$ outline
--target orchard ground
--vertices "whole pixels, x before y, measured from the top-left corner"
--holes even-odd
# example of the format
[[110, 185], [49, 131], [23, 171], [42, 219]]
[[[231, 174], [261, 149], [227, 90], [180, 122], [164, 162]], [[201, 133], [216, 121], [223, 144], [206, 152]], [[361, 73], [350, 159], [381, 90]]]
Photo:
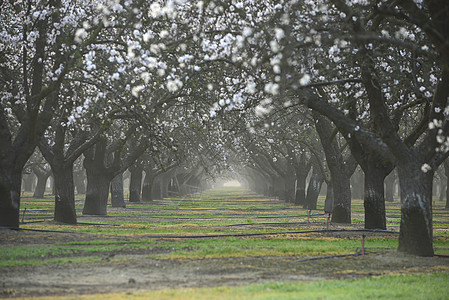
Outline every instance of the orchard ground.
[[[50, 195], [44, 199], [33, 199], [24, 195], [22, 202], [22, 223], [20, 231], [5, 229], [0, 230], [0, 297], [78, 297], [105, 298], [186, 298], [312, 298], [360, 299], [360, 296], [447, 299], [449, 292], [449, 243], [449, 211], [444, 210], [444, 202], [434, 202], [434, 237], [435, 257], [418, 257], [396, 252], [400, 218], [400, 202], [387, 203], [387, 231], [363, 231], [363, 201], [353, 200], [351, 225], [327, 224], [327, 215], [322, 213], [324, 199], [320, 197], [318, 209], [308, 214], [305, 209], [273, 198], [265, 198], [238, 187], [231, 186], [181, 198], [174, 197], [147, 203], [128, 203], [126, 208], [108, 208], [108, 216], [81, 216], [82, 196], [76, 202], [79, 217], [77, 226], [59, 224], [52, 222], [53, 200]], [[365, 247], [362, 256], [362, 239]]]

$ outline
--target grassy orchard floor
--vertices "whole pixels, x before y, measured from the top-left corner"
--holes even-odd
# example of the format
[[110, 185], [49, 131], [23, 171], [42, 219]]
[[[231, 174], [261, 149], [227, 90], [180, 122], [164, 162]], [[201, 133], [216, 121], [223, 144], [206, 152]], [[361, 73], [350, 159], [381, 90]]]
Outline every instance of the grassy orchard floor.
[[[237, 188], [214, 190], [184, 198], [172, 198], [150, 203], [127, 203], [127, 208], [108, 208], [108, 216], [81, 216], [82, 198], [77, 198], [76, 206], [79, 213], [79, 224], [75, 226], [57, 224], [51, 221], [53, 212], [53, 199], [49, 196], [45, 199], [33, 199], [25, 196], [22, 200], [23, 228], [42, 231], [22, 231], [0, 230], [0, 297], [81, 295], [99, 298], [98, 293], [109, 293], [103, 298], [144, 298], [151, 296], [158, 298], [271, 298], [304, 298], [359, 299], [362, 292], [368, 297], [397, 298], [420, 298], [445, 299], [449, 293], [449, 258], [440, 257], [422, 258], [396, 253], [400, 216], [399, 203], [387, 203], [387, 219], [389, 232], [363, 232], [363, 203], [359, 200], [353, 201], [353, 225], [332, 224], [326, 232], [326, 216], [322, 214], [323, 198], [319, 202], [319, 210], [313, 211], [309, 220], [304, 209], [273, 199], [262, 197]], [[449, 211], [444, 211], [444, 203], [437, 201], [434, 205], [434, 245], [436, 254], [449, 254]], [[365, 234], [365, 256], [348, 256], [325, 258], [325, 256], [354, 254], [360, 252], [362, 234]]]

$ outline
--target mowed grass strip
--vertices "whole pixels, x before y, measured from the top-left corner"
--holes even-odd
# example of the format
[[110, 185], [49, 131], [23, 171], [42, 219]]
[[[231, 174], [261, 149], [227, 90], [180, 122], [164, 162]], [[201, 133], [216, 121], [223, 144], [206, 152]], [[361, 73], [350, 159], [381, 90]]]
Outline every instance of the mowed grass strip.
[[210, 288], [194, 288], [172, 289], [130, 292], [107, 294], [81, 295], [61, 297], [45, 297], [39, 299], [106, 299], [110, 300], [119, 299], [193, 299], [197, 300], [206, 299], [305, 299], [357, 300], [362, 299], [428, 299], [439, 300], [448, 299], [449, 289], [449, 273], [435, 273], [431, 274], [411, 275], [397, 275], [365, 278], [354, 280], [337, 280], [302, 282], [273, 282], [262, 284], [254, 284], [238, 287], [229, 287], [225, 286]]

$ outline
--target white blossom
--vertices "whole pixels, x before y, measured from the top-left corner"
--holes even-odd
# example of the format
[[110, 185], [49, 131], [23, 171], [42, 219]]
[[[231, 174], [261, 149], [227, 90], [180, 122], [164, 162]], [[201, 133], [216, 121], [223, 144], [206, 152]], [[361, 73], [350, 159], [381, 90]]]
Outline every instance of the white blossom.
[[299, 82], [301, 86], [304, 86], [309, 84], [310, 82], [311, 77], [310, 76], [309, 74], [304, 74], [302, 78], [301, 78]]
[[425, 163], [421, 166], [421, 171], [425, 173], [426, 173], [431, 170], [432, 170], [431, 166], [429, 164]]

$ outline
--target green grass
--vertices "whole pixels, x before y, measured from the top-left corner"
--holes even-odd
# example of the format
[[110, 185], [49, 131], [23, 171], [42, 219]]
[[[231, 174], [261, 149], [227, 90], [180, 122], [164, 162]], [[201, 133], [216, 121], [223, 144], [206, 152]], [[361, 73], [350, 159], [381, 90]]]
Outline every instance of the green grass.
[[263, 284], [253, 284], [240, 287], [229, 287], [225, 286], [209, 288], [170, 289], [151, 291], [140, 291], [132, 293], [98, 294], [86, 296], [85, 299], [169, 299], [286, 299], [328, 299], [332, 300], [387, 299], [429, 299], [438, 300], [448, 299], [449, 291], [449, 273], [434, 273], [419, 275], [396, 275], [366, 278], [355, 280], [338, 280], [303, 282], [271, 282]]
[[[303, 239], [281, 238], [270, 239], [248, 238], [227, 238], [225, 239], [187, 240], [183, 241], [165, 242], [159, 243], [163, 248], [172, 249], [174, 250], [168, 253], [150, 255], [153, 258], [170, 259], [187, 258], [206, 258], [229, 257], [266, 256], [281, 256], [290, 255], [306, 256], [325, 255], [355, 253], [360, 250], [361, 242], [357, 240], [339, 239]], [[382, 250], [393, 250], [397, 248], [397, 239], [365, 239], [366, 251], [373, 249], [377, 251]]]
[[27, 266], [33, 266], [54, 263], [64, 264], [70, 262], [88, 262], [98, 260], [96, 254], [104, 254], [113, 253], [118, 251], [131, 252], [138, 249], [149, 250], [153, 249], [156, 245], [152, 242], [148, 241], [107, 241], [100, 240], [89, 242], [75, 242], [51, 245], [47, 246], [36, 246], [32, 247], [26, 246], [4, 246], [0, 247], [0, 251], [2, 254], [0, 258], [0, 267]]
[[[245, 233], [263, 233], [296, 231], [325, 228], [326, 215], [310, 219], [311, 224], [307, 225], [306, 211], [300, 207], [280, 203], [272, 199], [264, 198], [241, 189], [219, 189], [200, 194], [196, 194], [183, 198], [169, 198], [151, 203], [129, 203], [127, 208], [116, 208], [108, 207], [108, 218], [79, 218], [79, 222], [98, 223], [98, 225], [79, 225], [75, 226], [59, 224], [52, 222], [25, 224], [24, 228], [46, 229], [103, 235], [104, 240], [82, 244], [58, 244], [39, 249], [40, 245], [28, 247], [37, 249], [28, 253], [20, 247], [16, 249], [19, 254], [16, 258], [9, 254], [12, 250], [0, 245], [0, 252], [8, 254], [0, 256], [0, 266], [13, 265], [15, 260], [30, 261], [43, 254], [46, 258], [67, 255], [73, 257], [80, 255], [89, 255], [111, 251], [140, 251], [144, 249], [151, 250], [153, 246], [165, 249], [175, 249], [168, 253], [151, 255], [161, 258], [194, 257], [249, 256], [274, 255], [307, 255], [354, 252], [361, 245], [359, 240], [342, 238], [332, 239], [313, 237], [316, 241], [304, 240], [300, 234], [291, 239], [281, 235], [268, 239], [264, 237], [231, 239], [226, 238], [205, 240], [159, 241], [155, 244], [150, 243], [144, 235], [201, 235]], [[51, 220], [52, 212], [33, 212], [32, 209], [53, 209], [52, 197], [44, 199], [23, 198], [22, 208], [28, 208], [24, 218], [44, 217]], [[397, 249], [397, 235], [382, 239], [369, 238], [369, 234], [366, 243], [367, 250], [388, 251]], [[436, 253], [444, 254], [449, 252], [448, 231], [435, 230], [435, 245]], [[400, 214], [399, 203], [387, 203], [387, 226], [399, 226], [401, 220], [395, 216]], [[365, 220], [360, 217], [363, 210], [363, 202], [355, 199], [353, 206], [354, 217], [351, 222], [360, 229]], [[435, 224], [435, 229], [449, 227], [449, 213], [440, 210], [435, 219], [443, 223]], [[259, 223], [287, 223], [304, 222], [287, 227]], [[77, 207], [81, 207], [83, 196], [77, 196]], [[320, 196], [318, 207], [322, 207], [325, 198]], [[114, 236], [127, 237], [127, 242], [121, 241]], [[266, 216], [278, 216], [282, 218], [259, 218]], [[226, 226], [244, 223], [249, 226]], [[159, 220], [151, 217], [164, 217]], [[340, 225], [331, 225], [338, 229]], [[322, 212], [314, 210], [314, 214]], [[303, 217], [290, 217], [299, 215]], [[127, 221], [126, 216], [131, 216]]]

